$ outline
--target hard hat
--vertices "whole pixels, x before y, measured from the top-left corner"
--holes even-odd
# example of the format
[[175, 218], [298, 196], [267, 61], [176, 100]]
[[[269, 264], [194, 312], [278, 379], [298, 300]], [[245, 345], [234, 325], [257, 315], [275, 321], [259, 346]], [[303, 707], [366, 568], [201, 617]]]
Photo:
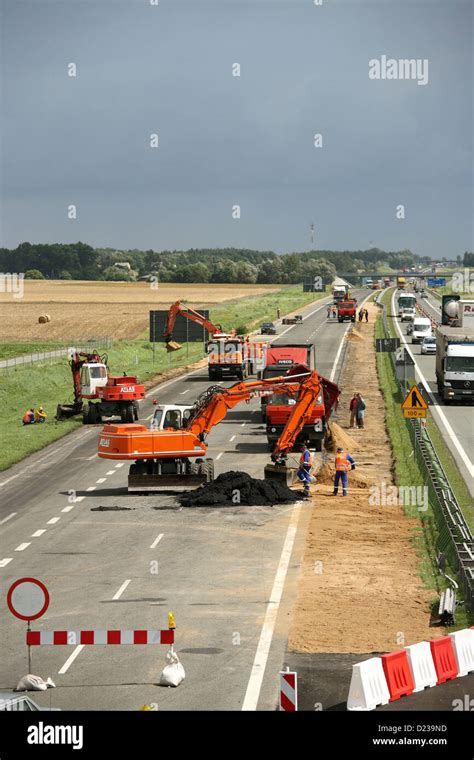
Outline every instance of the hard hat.
[[342, 452], [343, 450], [343, 448], [342, 447], [338, 447], [337, 450], [338, 452]]

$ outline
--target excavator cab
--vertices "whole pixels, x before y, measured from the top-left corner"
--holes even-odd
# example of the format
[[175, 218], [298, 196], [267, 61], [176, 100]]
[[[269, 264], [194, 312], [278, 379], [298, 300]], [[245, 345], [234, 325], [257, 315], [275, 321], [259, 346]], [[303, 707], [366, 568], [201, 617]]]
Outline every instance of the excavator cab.
[[93, 398], [97, 396], [97, 389], [106, 385], [108, 377], [106, 365], [99, 363], [84, 363], [81, 369], [81, 395], [85, 398]]

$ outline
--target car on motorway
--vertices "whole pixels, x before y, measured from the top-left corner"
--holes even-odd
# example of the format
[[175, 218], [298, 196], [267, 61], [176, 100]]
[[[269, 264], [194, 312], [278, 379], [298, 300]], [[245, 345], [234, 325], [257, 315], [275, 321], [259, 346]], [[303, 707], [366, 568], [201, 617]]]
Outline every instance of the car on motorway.
[[276, 335], [276, 330], [275, 326], [273, 322], [265, 322], [261, 325], [260, 330], [260, 334]]
[[436, 354], [436, 337], [427, 336], [422, 339], [421, 346], [421, 354]]
[[0, 692], [0, 711], [59, 711], [60, 708], [41, 707], [26, 694], [14, 692]]
[[401, 321], [413, 321], [416, 315], [416, 311], [414, 307], [406, 307], [402, 309], [401, 316]]

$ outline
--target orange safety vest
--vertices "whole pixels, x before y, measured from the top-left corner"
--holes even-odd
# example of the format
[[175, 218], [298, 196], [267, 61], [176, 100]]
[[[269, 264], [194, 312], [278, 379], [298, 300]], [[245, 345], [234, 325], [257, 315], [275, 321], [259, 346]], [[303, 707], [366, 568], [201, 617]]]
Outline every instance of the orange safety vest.
[[335, 467], [336, 471], [349, 471], [351, 468], [351, 463], [347, 460], [345, 452], [341, 452], [336, 455], [335, 462]]
[[305, 465], [307, 465], [312, 468], [313, 462], [313, 456], [311, 452], [309, 452], [309, 460], [305, 462], [305, 453], [307, 452], [303, 452], [300, 457], [299, 463], [301, 467]]
[[[31, 412], [29, 411], [25, 413], [22, 419], [22, 422], [26, 424], [30, 423], [31, 421]], [[33, 418], [34, 420], [34, 415]]]

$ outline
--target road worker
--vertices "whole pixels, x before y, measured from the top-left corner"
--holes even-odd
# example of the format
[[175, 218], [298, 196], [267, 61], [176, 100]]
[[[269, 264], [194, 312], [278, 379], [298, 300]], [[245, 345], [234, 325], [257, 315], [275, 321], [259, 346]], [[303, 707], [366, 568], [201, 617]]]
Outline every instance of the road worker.
[[35, 413], [35, 422], [38, 423], [42, 423], [46, 422], [47, 416], [47, 415], [42, 406], [39, 406]]
[[343, 496], [347, 496], [348, 471], [355, 469], [355, 462], [351, 455], [345, 452], [342, 447], [338, 447], [337, 450], [335, 460], [335, 471], [334, 490], [333, 495], [337, 496], [338, 492], [339, 481], [342, 480], [342, 486]]
[[28, 409], [23, 416], [22, 421], [24, 426], [25, 425], [34, 424], [35, 420], [35, 413], [33, 408]]
[[297, 476], [304, 485], [304, 496], [309, 498], [310, 492], [310, 484], [312, 479], [311, 472], [313, 464], [313, 456], [306, 444], [303, 444], [301, 448], [301, 454], [299, 462], [299, 468], [297, 472]]

